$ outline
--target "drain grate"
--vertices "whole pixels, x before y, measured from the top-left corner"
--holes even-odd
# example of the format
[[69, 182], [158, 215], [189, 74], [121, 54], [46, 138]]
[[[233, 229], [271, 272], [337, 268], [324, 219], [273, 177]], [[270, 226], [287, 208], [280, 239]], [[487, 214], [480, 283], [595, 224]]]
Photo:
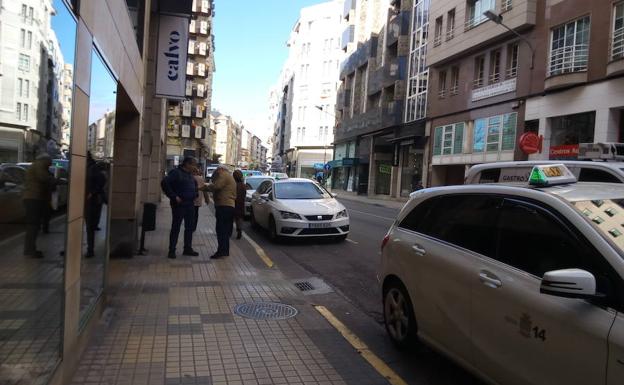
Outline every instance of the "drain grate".
[[310, 282], [306, 281], [301, 281], [303, 282], [295, 282], [294, 284], [299, 290], [304, 291], [315, 290], [315, 288]]
[[298, 314], [298, 310], [290, 305], [272, 302], [253, 302], [251, 303], [247, 303], [236, 305], [234, 308], [234, 313], [243, 317], [258, 320], [274, 320], [291, 318]]

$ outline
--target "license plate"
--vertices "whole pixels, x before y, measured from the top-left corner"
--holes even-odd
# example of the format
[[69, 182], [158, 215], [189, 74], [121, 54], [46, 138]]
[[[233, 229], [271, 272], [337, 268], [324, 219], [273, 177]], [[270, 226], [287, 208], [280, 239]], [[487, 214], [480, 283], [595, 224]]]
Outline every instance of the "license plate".
[[310, 223], [309, 226], [309, 228], [327, 228], [331, 227], [331, 224], [329, 223]]

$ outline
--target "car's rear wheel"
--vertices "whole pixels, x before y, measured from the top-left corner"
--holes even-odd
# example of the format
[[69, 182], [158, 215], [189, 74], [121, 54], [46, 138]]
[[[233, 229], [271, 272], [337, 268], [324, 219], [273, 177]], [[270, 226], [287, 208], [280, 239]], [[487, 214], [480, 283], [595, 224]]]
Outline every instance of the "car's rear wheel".
[[394, 344], [400, 349], [407, 349], [413, 346], [417, 341], [417, 326], [412, 304], [406, 289], [402, 283], [396, 279], [387, 284], [384, 290], [383, 302], [384, 314], [384, 321], [387, 332]]
[[280, 238], [277, 232], [277, 228], [276, 223], [272, 215], [269, 219], [269, 229], [268, 227], [269, 235], [269, 239], [273, 242], [277, 242], [281, 239]]

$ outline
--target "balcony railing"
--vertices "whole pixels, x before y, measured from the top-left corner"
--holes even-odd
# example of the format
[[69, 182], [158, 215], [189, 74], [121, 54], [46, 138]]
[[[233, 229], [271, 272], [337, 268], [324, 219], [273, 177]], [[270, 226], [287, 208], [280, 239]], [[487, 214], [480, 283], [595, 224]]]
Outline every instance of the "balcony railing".
[[548, 71], [549, 76], [574, 72], [584, 71], [587, 70], [588, 56], [588, 44], [579, 44], [571, 46], [559, 48], [551, 51], [550, 59], [549, 72]]
[[446, 94], [446, 90], [444, 89], [440, 89], [438, 92], [438, 98], [445, 98]]
[[501, 12], [505, 12], [511, 10], [512, 8], [512, 0], [502, 0], [501, 3]]
[[458, 85], [456, 84], [452, 86], [451, 86], [449, 91], [450, 93], [450, 95], [454, 95], [458, 94]]
[[612, 60], [615, 60], [624, 58], [624, 27], [614, 30], [611, 51], [611, 56]]
[[518, 69], [517, 67], [510, 67], [512, 68], [508, 68], [506, 72], [506, 79], [513, 78], [517, 77], [517, 73]]
[[446, 33], [446, 41], [448, 41], [454, 38], [455, 28], [450, 28], [452, 29], [448, 29]]
[[474, 79], [473, 84], [473, 88], [479, 88], [483, 86], [484, 84], [484, 79], [482, 78], [476, 78], [478, 79]]
[[500, 73], [494, 73], [489, 76], [489, 82], [490, 84], [495, 83], [497, 83], [501, 81], [501, 77]]
[[433, 42], [434, 46], [438, 46], [441, 45], [442, 41], [442, 34], [438, 34], [440, 35], [435, 36]]
[[481, 15], [479, 15], [474, 17], [467, 20], [464, 28], [466, 31], [475, 27], [488, 20], [485, 16]]

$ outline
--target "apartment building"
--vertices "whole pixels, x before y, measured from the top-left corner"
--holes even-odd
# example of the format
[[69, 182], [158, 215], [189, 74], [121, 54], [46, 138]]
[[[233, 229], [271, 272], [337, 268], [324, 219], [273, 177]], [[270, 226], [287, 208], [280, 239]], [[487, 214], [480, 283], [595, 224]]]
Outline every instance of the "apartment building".
[[214, 54], [214, 36], [212, 32], [212, 19], [214, 12], [214, 4], [212, 0], [194, 0], [192, 4], [192, 16], [189, 22], [189, 36], [186, 69], [186, 100], [178, 101], [170, 101], [168, 111], [167, 150], [168, 168], [175, 166], [175, 160], [187, 156], [192, 156], [197, 158], [200, 164], [208, 164], [212, 154], [210, 133], [211, 134], [208, 115], [211, 110], [212, 88], [212, 80], [215, 69]]
[[217, 155], [220, 163], [234, 167], [238, 167], [241, 159], [241, 144], [244, 128], [241, 124], [236, 122], [229, 116], [216, 112], [210, 114], [212, 123], [210, 124], [214, 128], [216, 140], [216, 149], [213, 157], [216, 161]]
[[[348, 54], [340, 68], [341, 85], [337, 97], [337, 124], [335, 136], [335, 156], [330, 164], [332, 168], [331, 188], [355, 194], [363, 194], [385, 198], [407, 196], [422, 180], [425, 142], [426, 92], [428, 74], [424, 65], [427, 37], [427, 17], [428, 1], [386, 0], [356, 1], [345, 1], [343, 16], [343, 32], [340, 47]], [[412, 87], [408, 93], [407, 86], [408, 76]], [[419, 13], [415, 20], [411, 17], [416, 9]], [[414, 35], [410, 34], [415, 21]]]
[[279, 156], [285, 171], [294, 177], [313, 177], [333, 156], [332, 148], [335, 119], [335, 105], [338, 82], [338, 68], [344, 54], [340, 47], [340, 34], [343, 0], [334, 0], [301, 9], [300, 16], [292, 30], [288, 42], [289, 56], [285, 63], [273, 96], [282, 102], [270, 102], [274, 107], [279, 105], [274, 128], [274, 154]]

